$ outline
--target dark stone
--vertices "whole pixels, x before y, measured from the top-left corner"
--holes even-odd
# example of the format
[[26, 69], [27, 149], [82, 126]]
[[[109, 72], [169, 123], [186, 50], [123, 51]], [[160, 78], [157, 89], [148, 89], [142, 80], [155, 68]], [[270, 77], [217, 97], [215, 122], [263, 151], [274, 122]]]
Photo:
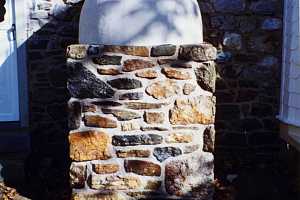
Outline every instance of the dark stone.
[[244, 10], [246, 6], [245, 0], [213, 0], [214, 8], [215, 6], [216, 11], [221, 12], [240, 12]]
[[138, 80], [134, 79], [124, 78], [118, 78], [120, 79], [116, 79], [109, 81], [108, 80], [108, 85], [109, 84], [113, 87], [118, 89], [122, 89], [127, 90], [141, 88], [142, 86], [142, 82]]
[[169, 129], [168, 128], [160, 127], [154, 126], [156, 127], [141, 127], [141, 130], [144, 131], [168, 131]]
[[5, 17], [6, 10], [4, 6], [6, 2], [5, 0], [1, 0], [0, 3], [0, 22], [4, 21], [4, 17]]
[[216, 48], [209, 44], [203, 44], [199, 45], [185, 45], [180, 47], [179, 53], [178, 57], [183, 60], [195, 61], [197, 62], [210, 61], [215, 60], [217, 55], [217, 51]]
[[167, 56], [171, 56], [175, 54], [176, 50], [176, 46], [172, 45], [162, 45], [158, 46], [152, 47], [151, 51], [151, 55], [152, 57]]
[[155, 147], [153, 154], [156, 158], [158, 161], [162, 162], [169, 158], [170, 157], [175, 157], [181, 155], [182, 153], [181, 149], [174, 147], [157, 147], [156, 149]]
[[272, 14], [276, 12], [277, 6], [277, 4], [276, 6], [277, 1], [271, 0], [260, 0], [258, 1], [252, 2], [250, 6], [250, 10], [255, 13], [262, 14]]
[[120, 95], [119, 99], [122, 100], [139, 100], [143, 98], [143, 93], [141, 92], [134, 92], [132, 93], [128, 93]]
[[139, 160], [125, 160], [124, 163], [124, 167], [126, 171], [130, 173], [130, 172], [145, 176], [160, 176], [161, 174], [161, 169], [160, 165], [151, 162]]
[[196, 68], [195, 72], [197, 80], [198, 85], [203, 89], [211, 92], [215, 92], [216, 80], [216, 72], [215, 65], [212, 63], [203, 63], [197, 68]]
[[115, 109], [111, 109], [103, 108], [102, 111], [104, 114], [112, 114], [120, 121], [125, 121], [135, 119], [141, 118], [140, 114], [135, 112], [123, 110]]
[[121, 65], [122, 56], [114, 56], [102, 55], [102, 56], [98, 58], [94, 58], [93, 61], [95, 64], [102, 65]]
[[92, 56], [99, 55], [100, 53], [100, 47], [96, 45], [91, 45], [88, 47], [87, 54], [87, 55]]
[[163, 141], [163, 137], [155, 134], [148, 134], [146, 135], [117, 135], [113, 136], [112, 140], [112, 144], [116, 146], [129, 146], [146, 145], [152, 145], [161, 144]]
[[211, 127], [207, 127], [204, 131], [203, 136], [203, 151], [205, 152], [209, 152], [213, 153], [214, 152], [215, 140], [215, 131], [214, 127], [210, 126]]
[[81, 119], [81, 103], [78, 101], [73, 101], [68, 103], [68, 127], [72, 130], [78, 129], [80, 127]]
[[70, 77], [68, 83], [68, 89], [72, 97], [79, 98], [110, 98], [114, 96], [115, 92], [111, 87], [104, 82], [99, 79], [91, 72], [87, 69], [80, 63], [77, 63], [69, 65], [70, 69]]
[[93, 104], [103, 107], [117, 107], [122, 105], [121, 103], [112, 101], [96, 101], [91, 103], [93, 103]]

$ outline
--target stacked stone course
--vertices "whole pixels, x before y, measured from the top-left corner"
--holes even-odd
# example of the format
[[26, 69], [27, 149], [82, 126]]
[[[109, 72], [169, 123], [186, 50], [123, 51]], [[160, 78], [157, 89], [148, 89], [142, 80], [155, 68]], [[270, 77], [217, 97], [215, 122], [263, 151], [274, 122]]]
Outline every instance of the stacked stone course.
[[73, 191], [73, 199], [160, 199], [167, 198], [184, 199], [211, 199], [213, 194], [213, 165], [215, 106], [216, 100], [214, 96], [216, 76], [214, 62], [216, 55], [216, 50], [211, 44], [205, 44], [179, 46], [167, 45], [147, 47], [88, 45], [70, 45], [67, 50], [69, 75], [68, 88], [72, 97], [69, 102], [69, 126], [71, 130], [69, 136], [71, 165], [70, 170], [70, 180]]

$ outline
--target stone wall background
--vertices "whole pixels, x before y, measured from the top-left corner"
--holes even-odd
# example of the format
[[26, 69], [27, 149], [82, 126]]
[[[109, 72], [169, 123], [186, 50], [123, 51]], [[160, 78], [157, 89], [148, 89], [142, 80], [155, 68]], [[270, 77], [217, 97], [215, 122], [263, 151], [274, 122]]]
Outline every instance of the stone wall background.
[[[204, 20], [205, 40], [217, 46], [219, 50], [218, 59], [219, 78], [217, 84], [217, 100], [216, 167], [217, 177], [224, 180], [228, 174], [239, 175], [235, 181], [239, 186], [240, 194], [250, 199], [260, 199], [250, 195], [269, 195], [275, 189], [275, 196], [267, 199], [276, 199], [285, 194], [286, 175], [281, 157], [284, 151], [284, 145], [278, 135], [278, 123], [275, 116], [278, 112], [278, 107], [280, 79], [282, 28], [282, 0], [200, 0], [200, 4]], [[29, 23], [28, 58], [30, 89], [30, 119], [32, 143], [32, 153], [27, 164], [28, 179], [33, 196], [38, 199], [64, 199], [68, 194], [68, 172], [69, 168], [67, 134], [68, 135], [66, 105], [69, 98], [66, 88], [67, 77], [66, 70], [65, 49], [68, 44], [77, 44], [78, 23], [81, 5], [80, 0], [40, 0], [36, 1], [29, 1], [31, 13]], [[258, 190], [263, 187], [263, 191]]]

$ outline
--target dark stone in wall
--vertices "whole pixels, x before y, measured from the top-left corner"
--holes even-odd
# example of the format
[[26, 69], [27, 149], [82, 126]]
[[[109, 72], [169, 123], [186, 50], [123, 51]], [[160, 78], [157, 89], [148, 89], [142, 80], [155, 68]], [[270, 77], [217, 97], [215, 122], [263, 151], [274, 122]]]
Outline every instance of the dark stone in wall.
[[114, 90], [104, 82], [97, 78], [94, 74], [84, 67], [80, 63], [76, 63], [72, 66], [70, 66], [70, 77], [68, 87], [71, 96], [78, 98], [110, 98], [114, 96]]
[[156, 158], [158, 161], [162, 162], [169, 158], [170, 157], [175, 157], [181, 155], [182, 153], [181, 149], [174, 147], [160, 147], [162, 148], [158, 147], [160, 148], [155, 148], [153, 154]]
[[116, 146], [129, 146], [144, 145], [148, 145], [161, 144], [163, 140], [162, 136], [157, 135], [153, 134], [149, 134], [147, 135], [127, 135], [113, 136], [112, 143]]
[[108, 85], [109, 84], [113, 87], [118, 89], [122, 89], [127, 90], [141, 88], [142, 86], [142, 82], [136, 79], [122, 78], [118, 78], [120, 79], [116, 79], [109, 81], [108, 80]]

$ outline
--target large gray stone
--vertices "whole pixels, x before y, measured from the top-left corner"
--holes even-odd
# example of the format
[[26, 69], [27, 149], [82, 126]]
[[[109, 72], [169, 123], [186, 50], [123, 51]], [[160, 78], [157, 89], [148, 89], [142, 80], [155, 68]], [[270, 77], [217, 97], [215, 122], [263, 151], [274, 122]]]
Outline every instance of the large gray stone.
[[104, 82], [97, 78], [92, 72], [87, 69], [80, 63], [69, 64], [70, 77], [68, 81], [68, 89], [72, 97], [79, 98], [110, 98], [114, 96], [115, 91], [108, 85]]

